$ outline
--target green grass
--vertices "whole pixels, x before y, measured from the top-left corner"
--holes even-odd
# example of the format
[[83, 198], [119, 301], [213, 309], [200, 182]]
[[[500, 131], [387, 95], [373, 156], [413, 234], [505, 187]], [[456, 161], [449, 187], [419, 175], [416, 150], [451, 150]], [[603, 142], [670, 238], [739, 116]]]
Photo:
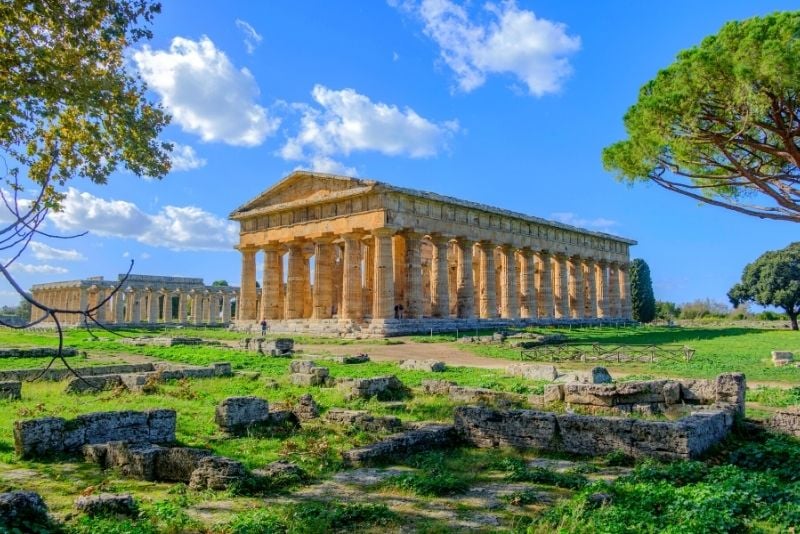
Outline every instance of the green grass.
[[[787, 330], [764, 330], [733, 327], [721, 328], [629, 327], [621, 328], [606, 327], [602, 328], [544, 329], [540, 328], [528, 330], [543, 334], [557, 331], [566, 335], [570, 343], [590, 345], [594, 343], [611, 345], [620, 344], [650, 344], [687, 345], [697, 351], [690, 362], [665, 360], [652, 363], [609, 363], [608, 367], [619, 367], [629, 373], [692, 378], [709, 378], [724, 372], [743, 371], [749, 380], [761, 381], [800, 382], [800, 367], [773, 367], [771, 360], [771, 350], [787, 350], [800, 354], [800, 333]], [[504, 346], [463, 344], [465, 349], [482, 356], [520, 360], [520, 350]], [[603, 365], [603, 362], [585, 364], [585, 366]], [[581, 363], [568, 362], [577, 366]]]

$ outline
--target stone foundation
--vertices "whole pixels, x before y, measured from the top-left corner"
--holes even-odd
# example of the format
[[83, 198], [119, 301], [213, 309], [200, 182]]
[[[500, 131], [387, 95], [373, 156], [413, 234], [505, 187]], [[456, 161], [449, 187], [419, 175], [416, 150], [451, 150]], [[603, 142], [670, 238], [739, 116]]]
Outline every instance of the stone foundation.
[[362, 398], [367, 399], [372, 397], [376, 397], [380, 400], [390, 400], [402, 397], [407, 394], [407, 390], [400, 380], [393, 375], [389, 376], [368, 378], [345, 378], [337, 380], [337, 388], [345, 393], [346, 399], [351, 400], [357, 398]]
[[[59, 356], [57, 348], [47, 347], [35, 347], [33, 348], [0, 348], [0, 358], [50, 358]], [[77, 349], [73, 348], [63, 348], [60, 356], [67, 357], [77, 356], [78, 352]]]
[[354, 466], [364, 465], [377, 460], [407, 455], [436, 448], [442, 448], [453, 444], [455, 438], [454, 427], [450, 425], [428, 424], [408, 431], [392, 435], [381, 441], [359, 448], [349, 450], [342, 453], [343, 460], [347, 465]]
[[[350, 320], [328, 319], [315, 320], [309, 319], [273, 320], [269, 322], [269, 333], [291, 334], [300, 333], [335, 337], [378, 338], [416, 334], [443, 333], [461, 333], [465, 336], [472, 336], [476, 330], [518, 328], [529, 326], [544, 326], [622, 324], [622, 320], [585, 319], [577, 320], [547, 319], [491, 319], [423, 318], [421, 319], [373, 319], [360, 322]], [[247, 320], [237, 320], [231, 327], [236, 330], [255, 333], [261, 331], [258, 322]]]
[[30, 458], [64, 452], [77, 452], [85, 445], [121, 441], [140, 443], [166, 443], [175, 442], [176, 412], [170, 409], [156, 409], [142, 412], [132, 411], [97, 412], [81, 415], [71, 420], [54, 417], [14, 421], [14, 439], [16, 453], [23, 458]]
[[70, 380], [65, 390], [68, 393], [79, 393], [91, 391], [111, 389], [122, 386], [133, 392], [141, 392], [148, 383], [191, 378], [211, 378], [219, 376], [228, 376], [232, 374], [232, 369], [230, 363], [220, 362], [207, 367], [192, 367], [174, 366], [167, 364], [146, 364], [152, 370], [145, 372], [94, 375], [75, 377]]
[[400, 419], [393, 416], [374, 416], [363, 410], [350, 410], [335, 408], [331, 408], [325, 415], [326, 420], [332, 423], [339, 424], [366, 431], [374, 431], [397, 430], [402, 426]]
[[422, 380], [422, 389], [426, 394], [435, 395], [446, 395], [452, 401], [471, 404], [490, 405], [504, 407], [508, 407], [523, 404], [527, 399], [522, 395], [485, 388], [470, 387], [458, 386], [453, 382], [441, 380]]
[[17, 381], [9, 381], [5, 382], [0, 382], [0, 399], [4, 399], [17, 400], [21, 398], [21, 382]]
[[774, 431], [777, 432], [800, 437], [800, 407], [794, 407], [784, 408], [776, 410], [774, 414], [768, 423], [768, 427]]
[[711, 410], [694, 413], [677, 421], [656, 421], [628, 418], [589, 416], [526, 410], [501, 411], [485, 407], [458, 407], [455, 412], [455, 429], [460, 438], [476, 447], [495, 447], [502, 446], [595, 456], [620, 451], [633, 457], [651, 457], [663, 460], [691, 459], [697, 457], [724, 438], [730, 432], [734, 419], [732, 411]]

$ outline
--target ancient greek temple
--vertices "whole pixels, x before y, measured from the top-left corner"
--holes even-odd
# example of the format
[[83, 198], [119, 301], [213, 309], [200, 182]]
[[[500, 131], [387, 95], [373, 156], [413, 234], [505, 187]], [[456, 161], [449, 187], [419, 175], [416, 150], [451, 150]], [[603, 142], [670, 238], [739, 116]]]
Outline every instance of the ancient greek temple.
[[[237, 322], [245, 327], [266, 318], [271, 330], [388, 335], [419, 331], [576, 321], [618, 321], [632, 318], [628, 271], [630, 246], [637, 243], [631, 239], [590, 231], [485, 205], [375, 181], [298, 170], [231, 213], [230, 218], [240, 223], [239, 249], [242, 259], [241, 291]], [[257, 288], [257, 261], [264, 265], [260, 293]]]
[[[129, 274], [118, 292], [112, 293], [126, 275], [120, 274], [116, 280], [106, 280], [101, 276], [80, 280], [46, 283], [32, 286], [31, 293], [35, 300], [50, 307], [74, 310], [88, 310], [96, 307], [113, 293], [110, 299], [92, 315], [102, 324], [123, 325], [182, 324], [209, 325], [230, 323], [232, 306], [238, 296], [239, 288], [226, 286], [206, 286], [202, 278], [139, 275]], [[78, 324], [82, 322], [82, 315], [75, 313], [62, 313], [57, 316], [63, 324]], [[35, 321], [41, 318], [45, 313], [33, 306], [31, 319]], [[51, 317], [43, 322], [54, 322]]]

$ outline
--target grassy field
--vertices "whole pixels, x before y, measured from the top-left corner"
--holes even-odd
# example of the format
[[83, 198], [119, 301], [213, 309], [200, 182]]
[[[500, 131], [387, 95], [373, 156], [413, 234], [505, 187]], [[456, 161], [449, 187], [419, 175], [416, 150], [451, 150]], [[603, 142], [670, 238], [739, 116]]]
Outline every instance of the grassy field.
[[[297, 430], [283, 429], [237, 438], [222, 435], [213, 421], [214, 408], [224, 397], [254, 394], [275, 403], [290, 403], [309, 391], [324, 411], [335, 406], [367, 410], [378, 415], [395, 415], [406, 421], [452, 421], [453, 402], [416, 391], [399, 406], [372, 400], [347, 401], [335, 388], [297, 387], [288, 382], [289, 359], [265, 357], [222, 346], [145, 347], [125, 345], [108, 333], [97, 339], [80, 330], [67, 331], [64, 343], [86, 354], [69, 359], [76, 366], [112, 363], [124, 357], [199, 365], [228, 360], [239, 374], [233, 377], [176, 381], [160, 385], [145, 395], [116, 390], [67, 396], [64, 382], [24, 383], [22, 401], [0, 400], [0, 490], [23, 488], [40, 492], [67, 533], [220, 532], [224, 533], [418, 530], [424, 532], [449, 532], [478, 521], [477, 530], [535, 532], [783, 531], [800, 523], [800, 445], [795, 439], [743, 434], [734, 437], [705, 461], [665, 465], [614, 456], [596, 459], [551, 457], [531, 451], [457, 449], [413, 456], [385, 469], [387, 476], [358, 489], [343, 485], [334, 501], [301, 492], [333, 483], [343, 468], [339, 452], [374, 441], [381, 436], [314, 421]], [[70, 457], [21, 462], [13, 452], [12, 421], [49, 415], [67, 417], [94, 411], [170, 407], [178, 411], [177, 438], [184, 445], [200, 447], [239, 460], [253, 470], [279, 458], [296, 462], [310, 477], [301, 484], [250, 491], [192, 492], [182, 485], [133, 481]], [[725, 371], [744, 371], [750, 380], [772, 383], [748, 390], [748, 413], [761, 417], [772, 408], [800, 404], [800, 368], [773, 368], [768, 360], [771, 349], [800, 351], [800, 335], [788, 331], [698, 328], [558, 329], [575, 343], [634, 343], [687, 344], [698, 351], [690, 363], [619, 364], [630, 379], [666, 376], [711, 377]], [[346, 365], [325, 361], [333, 377], [362, 377], [394, 374], [412, 389], [429, 377], [522, 394], [540, 393], [545, 384], [508, 376], [499, 370], [456, 366], [436, 374], [401, 370], [395, 361]], [[73, 513], [73, 502], [78, 494], [99, 491], [132, 492], [141, 504], [141, 517], [130, 520], [80, 518]], [[519, 349], [458, 343], [446, 336], [424, 336], [390, 340], [354, 340], [294, 338], [306, 358], [332, 344], [386, 344], [447, 343], [469, 353], [519, 361]], [[54, 346], [54, 333], [0, 331], [1, 346]], [[170, 333], [233, 342], [243, 335], [219, 329], [181, 329]], [[0, 358], [0, 369], [42, 367], [48, 360]], [[568, 468], [530, 467], [531, 462], [567, 462]], [[140, 330], [119, 332], [125, 336], [158, 335], [162, 332]], [[609, 494], [610, 504], [596, 504], [597, 493]], [[507, 486], [510, 490], [488, 500], [484, 496]], [[502, 523], [480, 523], [489, 512]]]

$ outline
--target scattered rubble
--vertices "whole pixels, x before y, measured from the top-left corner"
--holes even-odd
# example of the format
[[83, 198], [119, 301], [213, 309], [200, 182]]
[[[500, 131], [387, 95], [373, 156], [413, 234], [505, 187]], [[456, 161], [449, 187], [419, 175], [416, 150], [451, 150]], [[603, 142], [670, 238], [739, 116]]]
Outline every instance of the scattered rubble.
[[327, 421], [332, 423], [351, 426], [353, 428], [366, 431], [375, 431], [398, 430], [402, 425], [400, 419], [394, 416], [375, 416], [364, 410], [350, 410], [338, 408], [332, 408], [326, 412], [325, 417]]
[[293, 384], [301, 386], [318, 386], [327, 384], [329, 380], [329, 372], [328, 368], [320, 366], [315, 362], [310, 360], [296, 360], [291, 362], [290, 367], [291, 372], [290, 379]]
[[132, 495], [128, 493], [124, 494], [103, 493], [96, 495], [80, 496], [75, 503], [75, 508], [89, 516], [103, 515], [122, 516], [135, 517], [138, 513], [138, 507]]
[[401, 381], [393, 375], [368, 378], [346, 378], [337, 380], [337, 388], [344, 393], [347, 400], [351, 400], [357, 398], [362, 398], [367, 399], [372, 397], [376, 397], [380, 400], [393, 400], [407, 396], [408, 391]]
[[442, 372], [446, 370], [446, 366], [445, 362], [432, 359], [420, 360], [409, 359], [401, 361], [399, 365], [401, 369], [408, 370], [435, 372]]

